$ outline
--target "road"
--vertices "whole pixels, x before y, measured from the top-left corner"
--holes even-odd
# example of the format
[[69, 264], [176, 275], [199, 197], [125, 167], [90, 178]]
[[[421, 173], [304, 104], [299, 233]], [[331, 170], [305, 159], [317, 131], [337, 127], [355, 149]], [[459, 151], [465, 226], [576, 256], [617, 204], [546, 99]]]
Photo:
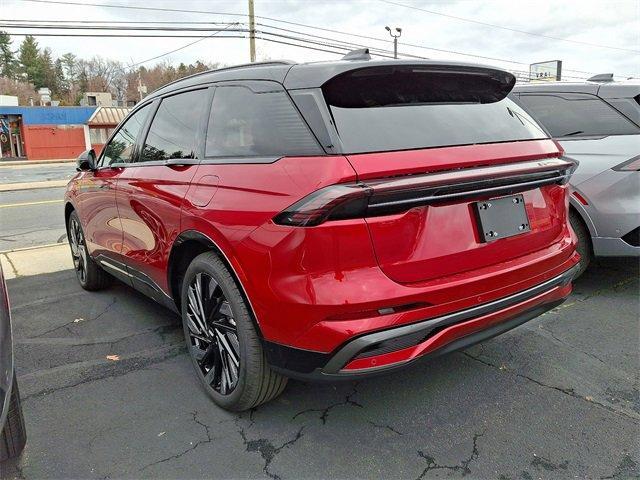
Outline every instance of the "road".
[[389, 376], [352, 383], [314, 385], [291, 381], [281, 397], [248, 413], [232, 414], [218, 409], [200, 388], [182, 346], [183, 340], [178, 317], [122, 284], [96, 294], [80, 290], [71, 271], [9, 280], [14, 317], [17, 364], [29, 437], [27, 449], [13, 476], [25, 478], [414, 478], [453, 477], [515, 479], [552, 478], [632, 478], [640, 474], [637, 444], [640, 416], [637, 386], [638, 269], [627, 262], [609, 261], [593, 268], [579, 280], [569, 301], [554, 311], [511, 332], [483, 344]]
[[75, 163], [68, 162], [66, 163], [59, 163], [13, 166], [4, 165], [0, 161], [0, 184], [30, 182], [36, 182], [58, 180], [69, 180], [75, 173]]
[[0, 251], [19, 248], [58, 243], [66, 240], [66, 235], [64, 223], [64, 211], [63, 202], [64, 188], [48, 188], [44, 189], [24, 190], [0, 192], [0, 223], [2, 227], [0, 233]]
[[[32, 274], [43, 257], [68, 255], [63, 246], [12, 253], [15, 278], [8, 280], [13, 316], [16, 361], [29, 439], [21, 460], [4, 466], [0, 478], [273, 478], [465, 478], [509, 480], [547, 478], [640, 478], [640, 396], [638, 390], [638, 353], [639, 271], [637, 262], [613, 259], [597, 262], [574, 284], [574, 293], [565, 304], [515, 330], [470, 349], [433, 360], [398, 373], [353, 383], [309, 384], [291, 381], [282, 396], [249, 412], [234, 414], [217, 409], [200, 387], [184, 349], [179, 317], [118, 282], [105, 291], [91, 293], [81, 290], [72, 271], [63, 266], [48, 273]], [[1, 193], [2, 248], [56, 242], [62, 234], [61, 188]], [[33, 173], [23, 183], [43, 176]]]

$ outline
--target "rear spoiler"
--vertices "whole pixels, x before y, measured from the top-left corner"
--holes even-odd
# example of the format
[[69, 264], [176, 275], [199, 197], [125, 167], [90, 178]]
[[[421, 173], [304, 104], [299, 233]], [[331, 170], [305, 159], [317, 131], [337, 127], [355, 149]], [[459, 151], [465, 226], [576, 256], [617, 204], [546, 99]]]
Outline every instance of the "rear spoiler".
[[284, 81], [285, 88], [289, 90], [319, 88], [339, 76], [352, 74], [361, 75], [412, 70], [418, 73], [425, 73], [457, 75], [467, 77], [472, 76], [479, 80], [484, 79], [491, 82], [497, 93], [499, 90], [502, 99], [511, 91], [516, 81], [514, 75], [504, 70], [475, 64], [459, 62], [426, 61], [404, 60], [355, 60], [331, 62], [323, 62], [294, 65], [289, 71]]

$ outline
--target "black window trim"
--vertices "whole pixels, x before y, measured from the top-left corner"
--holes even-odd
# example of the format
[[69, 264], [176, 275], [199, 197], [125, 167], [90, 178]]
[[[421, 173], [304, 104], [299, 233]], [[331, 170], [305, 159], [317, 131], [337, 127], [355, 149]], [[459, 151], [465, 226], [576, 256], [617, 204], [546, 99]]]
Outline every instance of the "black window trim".
[[[121, 169], [129, 166], [136, 161], [139, 145], [139, 138], [142, 132], [143, 132], [147, 129], [151, 115], [155, 115], [155, 111], [157, 108], [157, 104], [154, 108], [153, 104], [156, 103], [156, 98], [150, 101], [138, 104], [114, 130], [104, 146], [98, 158], [97, 165], [98, 165], [97, 170], [110, 169]], [[141, 110], [150, 105], [152, 106], [150, 113], [148, 113], [141, 130], [135, 140], [131, 162], [115, 162], [109, 165], [103, 165], [101, 164], [104, 158], [107, 147], [113, 139], [132, 117]]]
[[[228, 164], [270, 164], [280, 160], [284, 156], [245, 156], [239, 157], [221, 156], [217, 157], [205, 155], [206, 138], [210, 116], [216, 89], [220, 87], [241, 86], [256, 91], [252, 86], [259, 87], [260, 93], [284, 92], [289, 98], [293, 106], [320, 149], [319, 155], [300, 155], [296, 157], [314, 157], [333, 154], [338, 152], [328, 152], [320, 142], [288, 90], [280, 83], [274, 80], [266, 79], [241, 80], [225, 80], [213, 82], [204, 82], [168, 92], [138, 104], [115, 130], [109, 138], [99, 157], [99, 162], [102, 161], [106, 147], [117, 133], [135, 113], [148, 105], [152, 105], [152, 109], [148, 115], [142, 128], [137, 137], [131, 162], [120, 162], [98, 168], [118, 168], [171, 165]], [[206, 107], [203, 113], [205, 121], [199, 122], [202, 126], [198, 133], [197, 158], [193, 159], [173, 159], [157, 161], [139, 162], [138, 157], [146, 141], [151, 124], [163, 99], [186, 92], [205, 89], [209, 91]]]
[[[140, 133], [134, 156], [134, 160], [126, 165], [134, 167], [155, 166], [186, 165], [198, 165], [202, 161], [204, 150], [204, 140], [202, 137], [202, 128], [198, 129], [196, 136], [196, 142], [193, 146], [196, 154], [196, 158], [190, 159], [172, 159], [148, 161], [140, 161], [140, 157], [148, 136], [150, 129], [161, 104], [166, 99], [178, 95], [190, 92], [203, 90], [208, 103], [212, 98], [212, 94], [213, 86], [199, 85], [185, 88], [169, 92], [154, 99], [155, 106], [152, 111], [148, 121]], [[196, 123], [199, 125], [203, 124], [202, 118]], [[210, 107], [204, 109], [208, 112]]]
[[203, 139], [202, 158], [199, 163], [204, 165], [249, 164], [272, 164], [284, 157], [283, 155], [277, 156], [266, 156], [262, 155], [250, 156], [206, 156], [206, 137], [216, 92], [218, 88], [233, 87], [245, 87], [256, 94], [256, 89], [251, 87], [265, 87], [267, 83], [273, 84], [273, 87], [264, 89], [260, 88], [258, 93], [270, 93], [283, 92], [287, 96], [298, 115], [319, 148], [319, 155], [294, 155], [299, 158], [325, 156], [327, 152], [317, 137], [314, 131], [310, 127], [306, 119], [291, 96], [290, 92], [279, 82], [272, 80], [226, 80], [213, 83], [212, 85], [213, 91], [211, 99], [208, 105], [206, 122], [202, 122], [205, 128]]

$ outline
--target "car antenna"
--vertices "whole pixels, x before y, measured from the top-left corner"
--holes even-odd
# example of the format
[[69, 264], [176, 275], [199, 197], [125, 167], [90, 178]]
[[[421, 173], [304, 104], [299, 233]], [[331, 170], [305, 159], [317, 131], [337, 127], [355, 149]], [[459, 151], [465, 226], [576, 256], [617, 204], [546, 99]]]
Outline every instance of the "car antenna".
[[342, 60], [370, 60], [371, 56], [368, 48], [364, 48], [362, 49], [352, 50], [342, 57]]

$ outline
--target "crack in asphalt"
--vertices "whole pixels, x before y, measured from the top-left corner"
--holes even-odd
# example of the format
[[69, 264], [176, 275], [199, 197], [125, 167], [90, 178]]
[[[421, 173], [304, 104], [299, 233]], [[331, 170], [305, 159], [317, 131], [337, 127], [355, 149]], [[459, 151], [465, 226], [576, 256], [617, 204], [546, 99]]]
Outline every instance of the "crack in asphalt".
[[247, 452], [259, 452], [265, 463], [263, 467], [263, 472], [270, 478], [277, 480], [281, 480], [281, 477], [277, 474], [270, 471], [270, 465], [277, 455], [284, 449], [293, 445], [303, 437], [303, 431], [306, 426], [302, 426], [291, 440], [289, 440], [278, 447], [274, 446], [271, 440], [263, 438], [255, 440], [248, 440], [245, 431], [242, 427], [238, 432], [241, 436]]
[[[155, 350], [151, 352], [137, 353], [139, 355], [113, 362], [106, 363], [102, 362], [97, 366], [103, 368], [97, 374], [90, 376], [85, 376], [80, 380], [70, 384], [44, 389], [22, 397], [23, 402], [33, 398], [37, 398], [51, 394], [60, 391], [73, 388], [89, 383], [109, 378], [113, 378], [122, 376], [134, 371], [142, 370], [148, 367], [165, 361], [185, 353], [185, 347], [183, 343], [166, 346], [165, 348]], [[162, 352], [163, 354], [156, 358], [146, 358], [142, 355], [157, 352]]]
[[159, 464], [177, 459], [195, 450], [199, 447], [204, 444], [211, 443], [213, 439], [210, 433], [210, 427], [204, 423], [198, 420], [198, 413], [198, 411], [191, 412], [192, 417], [192, 421], [204, 428], [206, 439], [201, 440], [193, 444], [188, 448], [178, 453], [159, 460], [146, 465], [139, 469], [140, 472], [148, 468]]
[[367, 422], [376, 428], [385, 429], [386, 429], [396, 434], [401, 436], [406, 435], [393, 427], [389, 425], [385, 424], [378, 424], [372, 421]]
[[326, 424], [330, 411], [335, 408], [341, 406], [346, 406], [348, 405], [360, 408], [363, 408], [363, 405], [351, 399], [358, 393], [357, 388], [358, 384], [356, 383], [354, 386], [353, 391], [345, 397], [345, 400], [330, 405], [324, 408], [320, 409], [307, 409], [299, 412], [294, 415], [291, 419], [295, 419], [300, 416], [309, 413], [316, 412], [320, 413], [319, 419], [322, 421], [322, 424]]
[[610, 480], [632, 478], [640, 478], [640, 468], [638, 464], [633, 460], [629, 454], [625, 452], [620, 462], [617, 466], [612, 475], [608, 476], [601, 476], [600, 479], [603, 480]]
[[[111, 302], [107, 305], [105, 307], [102, 312], [95, 316], [85, 321], [88, 322], [95, 321], [107, 313], [118, 301], [117, 297], [113, 297]], [[51, 333], [60, 329], [66, 328], [75, 323], [75, 320], [72, 320], [62, 325], [59, 325], [53, 328], [39, 334], [31, 338], [40, 338], [49, 333]]]
[[538, 455], [534, 454], [534, 458], [531, 462], [531, 465], [538, 470], [542, 469], [549, 472], [555, 471], [560, 469], [563, 470], [568, 470], [569, 461], [565, 460], [560, 463], [555, 463], [549, 459]]
[[16, 267], [11, 259], [8, 254], [3, 254], [4, 257], [7, 261], [12, 269], [12, 272], [13, 274], [16, 278], [20, 276], [18, 272]]
[[427, 461], [427, 465], [423, 472], [418, 476], [416, 480], [420, 480], [424, 478], [427, 473], [432, 470], [448, 470], [456, 472], [462, 472], [462, 476], [465, 476], [471, 473], [470, 464], [479, 457], [478, 444], [478, 439], [485, 435], [485, 430], [481, 433], [476, 433], [473, 437], [473, 446], [472, 451], [469, 457], [463, 460], [457, 465], [438, 465], [435, 458], [425, 453], [421, 450], [417, 451], [418, 456]]
[[83, 337], [49, 337], [45, 338], [37, 337], [18, 339], [14, 341], [14, 344], [25, 345], [54, 345], [74, 347], [79, 347], [100, 345], [107, 344], [111, 347], [125, 340], [152, 333], [158, 333], [164, 341], [166, 334], [181, 330], [180, 326], [173, 324], [165, 324], [157, 327], [153, 327], [117, 337], [99, 337], [95, 338]]
[[579, 293], [575, 292], [576, 299], [562, 304], [541, 315], [542, 316], [550, 314], [554, 314], [564, 309], [569, 308], [582, 303], [588, 300], [595, 298], [612, 291], [616, 291], [622, 287], [623, 287], [638, 280], [634, 276], [622, 280], [606, 287], [594, 291], [580, 298], [578, 297]]
[[566, 346], [571, 349], [593, 358], [598, 361], [604, 365], [608, 365], [604, 361], [594, 354], [589, 352], [584, 351], [580, 349], [574, 345], [570, 344], [558, 337], [554, 332], [547, 328], [539, 324], [539, 329], [547, 333], [555, 340], [559, 343]]
[[572, 388], [565, 388], [547, 384], [528, 376], [509, 369], [506, 366], [502, 368], [499, 366], [463, 351], [463, 355], [484, 365], [501, 371], [506, 371], [517, 377], [522, 378], [544, 388], [555, 390], [573, 398], [575, 398], [604, 409], [613, 414], [627, 418], [637, 423], [639, 418], [622, 411], [616, 409], [608, 405], [598, 402], [591, 398], [587, 398], [577, 394]]

